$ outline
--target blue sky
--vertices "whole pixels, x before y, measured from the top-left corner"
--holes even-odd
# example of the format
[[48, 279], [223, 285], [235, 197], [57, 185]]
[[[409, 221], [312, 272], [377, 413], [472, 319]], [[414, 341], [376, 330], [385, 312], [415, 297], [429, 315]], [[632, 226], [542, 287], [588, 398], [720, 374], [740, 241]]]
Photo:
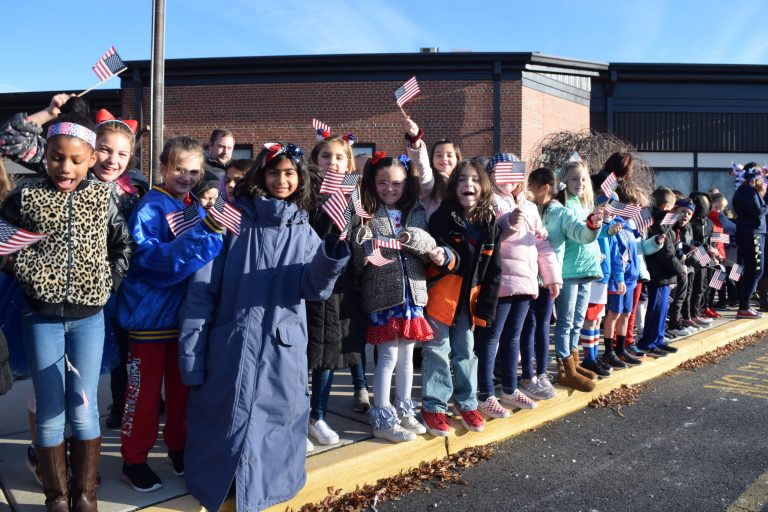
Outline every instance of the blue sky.
[[[444, 0], [438, 1], [370, 0], [167, 0], [166, 31], [166, 58], [343, 53], [380, 53], [415, 52], [421, 47], [439, 47], [441, 51], [460, 50], [487, 51], [538, 51], [546, 54], [606, 62], [768, 63], [768, 38], [763, 24], [768, 17], [768, 2], [757, 0], [716, 1], [712, 0], [538, 0]], [[0, 84], [0, 92], [84, 90], [98, 80], [90, 68], [111, 45], [115, 45], [124, 60], [150, 59], [151, 40], [151, 0], [81, 0], [69, 3], [49, 0], [2, 0], [4, 46]], [[117, 79], [106, 85], [117, 87]]]

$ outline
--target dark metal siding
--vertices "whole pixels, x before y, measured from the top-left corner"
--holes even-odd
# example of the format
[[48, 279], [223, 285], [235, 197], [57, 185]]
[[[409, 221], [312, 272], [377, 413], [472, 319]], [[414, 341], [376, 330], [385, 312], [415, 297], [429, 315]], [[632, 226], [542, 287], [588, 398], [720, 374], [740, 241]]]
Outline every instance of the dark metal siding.
[[768, 114], [719, 113], [671, 112], [615, 112], [615, 135], [629, 141], [642, 151], [690, 151], [713, 152], [768, 152]]

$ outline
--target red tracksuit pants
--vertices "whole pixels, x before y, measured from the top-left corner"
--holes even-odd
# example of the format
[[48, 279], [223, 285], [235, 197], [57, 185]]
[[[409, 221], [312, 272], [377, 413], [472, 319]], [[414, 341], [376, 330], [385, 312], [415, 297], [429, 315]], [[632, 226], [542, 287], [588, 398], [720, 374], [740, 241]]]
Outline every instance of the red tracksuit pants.
[[188, 387], [182, 384], [179, 369], [177, 342], [151, 342], [143, 343], [131, 342], [128, 363], [128, 375], [121, 435], [121, 454], [127, 465], [147, 462], [148, 454], [157, 441], [159, 425], [159, 409], [163, 379], [165, 379], [166, 422], [163, 431], [163, 439], [169, 451], [183, 450], [186, 442], [186, 418]]
[[642, 291], [643, 283], [638, 282], [634, 290], [633, 303], [633, 308], [631, 313], [628, 319], [627, 325], [626, 340], [626, 347], [627, 347], [634, 342], [634, 336], [633, 334], [636, 314], [638, 305]]

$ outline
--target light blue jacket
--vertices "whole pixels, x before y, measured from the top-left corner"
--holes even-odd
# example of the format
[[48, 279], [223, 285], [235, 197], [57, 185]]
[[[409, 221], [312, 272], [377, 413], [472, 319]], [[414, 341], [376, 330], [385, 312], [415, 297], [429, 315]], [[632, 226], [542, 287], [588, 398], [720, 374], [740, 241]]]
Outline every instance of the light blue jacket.
[[557, 201], [550, 202], [543, 211], [542, 218], [548, 233], [548, 239], [555, 252], [563, 270], [563, 279], [595, 278], [601, 278], [603, 274], [600, 268], [600, 252], [596, 242], [601, 230], [592, 230], [586, 224], [586, 219], [589, 213], [581, 206], [576, 198], [569, 198], [566, 208]]

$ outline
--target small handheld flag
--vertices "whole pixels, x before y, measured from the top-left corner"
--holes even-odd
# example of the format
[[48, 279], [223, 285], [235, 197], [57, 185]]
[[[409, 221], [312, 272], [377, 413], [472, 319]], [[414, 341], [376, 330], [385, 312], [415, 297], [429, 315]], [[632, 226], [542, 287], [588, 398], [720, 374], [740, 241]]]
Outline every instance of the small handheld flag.
[[199, 212], [197, 203], [193, 201], [190, 205], [183, 209], [167, 214], [166, 217], [171, 232], [177, 237], [200, 221]]
[[232, 233], [239, 236], [240, 232], [241, 212], [224, 200], [222, 196], [219, 196], [212, 207], [208, 212], [213, 219]]
[[653, 222], [653, 218], [651, 210], [648, 208], [642, 208], [639, 216], [634, 219], [637, 229], [641, 233], [651, 226]]
[[366, 211], [362, 205], [360, 197], [359, 189], [355, 188], [352, 193], [351, 200], [356, 214], [362, 218], [369, 219], [373, 217]]
[[566, 163], [579, 162], [583, 161], [578, 152], [578, 151], [574, 151], [569, 157], [566, 161]]
[[398, 106], [402, 109], [403, 105], [404, 105], [420, 93], [420, 89], [415, 76], [414, 76], [403, 84], [402, 86], [395, 90], [394, 95]]
[[525, 178], [525, 162], [501, 161], [496, 163], [493, 168], [494, 178], [497, 185], [507, 184], [519, 184], [524, 182]]
[[741, 265], [735, 264], [734, 264], [729, 275], [729, 277], [732, 281], [737, 282], [738, 282], [741, 277], [743, 272], [743, 268]]
[[691, 253], [695, 260], [703, 266], [707, 265], [712, 261], [708, 254], [704, 246], [697, 246]]
[[374, 248], [388, 248], [396, 250], [402, 250], [402, 244], [399, 240], [381, 237], [379, 237], [373, 240]]
[[127, 69], [127, 67], [117, 52], [113, 45], [97, 62], [92, 68], [92, 69], [99, 79], [98, 83], [86, 90], [76, 96], [81, 97], [113, 77], [118, 75]]
[[360, 173], [346, 174], [333, 171], [327, 171], [319, 192], [321, 194], [332, 194], [339, 190], [340, 190], [345, 194], [351, 194], [359, 182], [362, 176]]
[[708, 286], [717, 290], [721, 289], [725, 281], [725, 276], [723, 272], [719, 269], [717, 269], [714, 274], [710, 281]]
[[352, 215], [349, 203], [346, 198], [343, 192], [339, 189], [334, 192], [320, 207], [328, 216], [341, 233], [340, 238], [342, 240], [346, 238], [349, 221], [351, 220]]
[[730, 243], [730, 238], [728, 234], [724, 233], [713, 233], [711, 237], [710, 238], [710, 242], [713, 243], [722, 243], [726, 244]]
[[0, 217], [0, 256], [12, 254], [22, 249], [39, 241], [48, 235], [30, 232], [20, 228], [15, 227], [4, 220]]
[[665, 215], [665, 216], [661, 221], [660, 225], [662, 226], [669, 225], [674, 225], [680, 218], [680, 214], [678, 213], [674, 213], [670, 212]]
[[639, 217], [641, 209], [638, 205], [630, 205], [617, 201], [610, 201], [606, 207], [606, 213], [621, 216], [627, 219]]
[[393, 261], [383, 256], [379, 247], [375, 247], [369, 239], [364, 245], [364, 250], [366, 254], [366, 261], [370, 264], [377, 266], [383, 266], [393, 262]]
[[618, 185], [618, 180], [616, 175], [613, 171], [603, 182], [601, 185], [601, 189], [605, 196], [611, 197], [614, 191]]

